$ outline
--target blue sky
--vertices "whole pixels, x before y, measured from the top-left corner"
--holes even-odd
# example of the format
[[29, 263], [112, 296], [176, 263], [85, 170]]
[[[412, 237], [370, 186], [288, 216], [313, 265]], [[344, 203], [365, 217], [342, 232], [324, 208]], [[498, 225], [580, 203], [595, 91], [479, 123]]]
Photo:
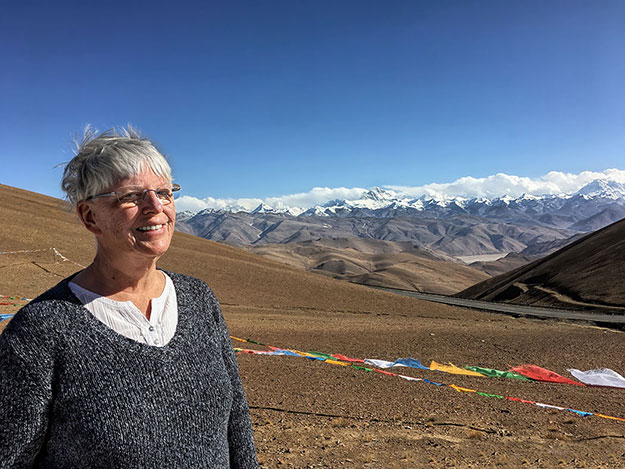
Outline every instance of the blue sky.
[[275, 197], [306, 192], [315, 187], [421, 186], [434, 183], [449, 183], [463, 177], [484, 178], [500, 173], [533, 179], [554, 171], [573, 174], [624, 167], [625, 131], [625, 1], [369, 1], [365, 0], [301, 1], [234, 1], [224, 2], [54, 2], [28, 1], [6, 4], [0, 17], [0, 133], [1, 183], [60, 197], [61, 169], [53, 167], [72, 158], [72, 136], [89, 123], [102, 130], [131, 122], [157, 143], [171, 161], [175, 177], [187, 196], [230, 199]]

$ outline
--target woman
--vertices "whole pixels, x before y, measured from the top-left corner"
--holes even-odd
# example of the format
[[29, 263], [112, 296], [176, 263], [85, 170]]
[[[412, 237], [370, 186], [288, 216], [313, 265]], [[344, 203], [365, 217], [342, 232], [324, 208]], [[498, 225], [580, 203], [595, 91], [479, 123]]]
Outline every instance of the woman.
[[186, 468], [257, 467], [249, 413], [229, 336], [218, 304], [209, 286], [197, 279], [156, 269], [156, 261], [167, 251], [174, 231], [175, 211], [173, 192], [181, 188], [172, 182], [170, 166], [153, 145], [130, 128], [122, 133], [87, 131], [75, 157], [65, 167], [62, 186], [85, 228], [94, 235], [98, 249], [93, 264], [46, 292], [19, 311], [0, 337], [0, 467], [45, 467]]

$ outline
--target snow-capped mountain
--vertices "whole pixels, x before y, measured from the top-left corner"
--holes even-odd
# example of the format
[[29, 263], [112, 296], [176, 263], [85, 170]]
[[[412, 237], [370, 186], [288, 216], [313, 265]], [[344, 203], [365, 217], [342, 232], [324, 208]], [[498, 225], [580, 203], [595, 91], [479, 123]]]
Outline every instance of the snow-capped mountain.
[[282, 214], [299, 217], [314, 216], [339, 217], [382, 217], [413, 216], [433, 218], [446, 218], [461, 215], [469, 215], [490, 218], [513, 218], [520, 215], [531, 216], [539, 216], [547, 214], [556, 214], [562, 216], [569, 216], [571, 212], [580, 209], [589, 216], [597, 212], [597, 207], [588, 208], [589, 201], [599, 206], [609, 203], [625, 206], [625, 184], [604, 180], [595, 180], [573, 193], [569, 194], [536, 196], [527, 194], [516, 197], [507, 195], [494, 198], [470, 198], [446, 195], [411, 197], [377, 187], [373, 188], [355, 200], [336, 199], [310, 208], [290, 207], [281, 202], [275, 206], [262, 202], [251, 211], [240, 205], [232, 205], [218, 211], [234, 213], [243, 212], [257, 214]]
[[[336, 200], [302, 211], [301, 216], [365, 216], [380, 217], [411, 216], [445, 218], [461, 215], [469, 215], [490, 218], [514, 218], [520, 215], [535, 216], [554, 213], [567, 216], [573, 211], [592, 201], [599, 205], [612, 202], [621, 205], [625, 205], [625, 184], [597, 179], [572, 194], [550, 195], [537, 196], [526, 194], [516, 197], [507, 195], [490, 199], [485, 197], [471, 198], [452, 196], [424, 196], [417, 198], [406, 197], [377, 187], [366, 193], [358, 200]], [[596, 212], [595, 208], [585, 207], [582, 212]]]
[[[283, 204], [273, 207], [263, 202], [253, 210], [249, 213], [258, 214], [266, 214], [270, 213], [275, 214], [287, 214], [293, 216], [297, 216], [301, 214], [305, 210], [295, 207], [288, 207]], [[242, 210], [237, 210], [238, 212]]]
[[596, 180], [572, 194], [538, 196], [525, 194], [518, 197], [470, 198], [443, 196], [413, 198], [375, 187], [356, 200], [336, 200], [304, 210], [283, 205], [274, 207], [262, 202], [253, 210], [238, 210], [234, 211], [209, 209], [193, 214], [189, 212], [178, 213], [177, 229], [210, 239], [237, 244], [287, 243], [321, 239], [357, 237], [402, 242], [409, 241], [453, 256], [464, 255], [516, 252], [561, 242], [573, 236], [598, 229], [625, 217], [625, 185], [608, 181]]
[[595, 180], [583, 187], [575, 193], [575, 195], [584, 196], [590, 198], [604, 198], [616, 200], [625, 198], [625, 184], [620, 183], [613, 181], [599, 180]]

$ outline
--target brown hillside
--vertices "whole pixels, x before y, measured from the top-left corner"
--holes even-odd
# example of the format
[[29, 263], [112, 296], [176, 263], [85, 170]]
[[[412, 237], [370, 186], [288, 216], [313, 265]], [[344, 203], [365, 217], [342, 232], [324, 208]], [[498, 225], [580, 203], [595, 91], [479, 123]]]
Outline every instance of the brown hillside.
[[625, 307], [625, 291], [622, 284], [625, 273], [625, 219], [579, 239], [550, 255], [507, 273], [487, 280], [462, 291], [456, 296], [493, 301], [503, 301], [521, 304], [532, 304], [582, 309], [592, 309], [598, 307]]
[[481, 270], [482, 271], [493, 277], [506, 273], [523, 266], [541, 257], [536, 255], [526, 255], [513, 252], [502, 258], [492, 261], [479, 261], [469, 264], [472, 268]]
[[391, 242], [371, 239], [351, 238], [340, 238], [336, 239], [323, 239], [298, 243], [251, 245], [241, 247], [251, 252], [268, 258], [310, 271], [361, 284], [441, 294], [453, 294], [469, 286], [488, 278], [488, 274], [461, 263], [443, 253], [435, 253], [429, 250], [416, 247], [410, 242]]
[[[251, 413], [261, 467], [366, 467], [377, 468], [522, 466], [625, 467], [622, 444], [625, 437], [625, 422], [574, 414], [442, 387], [300, 358], [239, 355], [238, 359]], [[165, 268], [194, 275], [210, 283], [222, 303], [230, 334], [284, 347], [390, 360], [400, 357], [414, 357], [429, 365], [430, 360], [505, 369], [509, 364], [536, 363], [566, 376], [568, 366], [584, 370], [606, 366], [624, 375], [623, 333], [569, 324], [519, 319], [424, 302], [309, 273], [237, 249], [176, 232], [173, 245], [160, 264]], [[45, 251], [0, 255], [0, 294], [32, 297], [89, 262], [95, 252], [91, 237], [78, 223], [73, 214], [63, 211], [59, 200], [0, 185], [0, 252], [41, 249]], [[483, 391], [625, 418], [623, 390], [460, 376], [431, 371], [400, 369], [400, 373]], [[16, 306], [1, 305], [0, 313], [16, 311]], [[54, 247], [69, 260], [61, 261], [50, 249]]]

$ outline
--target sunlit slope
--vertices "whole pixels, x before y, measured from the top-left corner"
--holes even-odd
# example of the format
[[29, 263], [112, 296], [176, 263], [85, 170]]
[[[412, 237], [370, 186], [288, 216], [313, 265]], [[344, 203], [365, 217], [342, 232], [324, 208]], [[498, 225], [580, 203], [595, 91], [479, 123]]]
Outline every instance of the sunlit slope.
[[482, 282], [467, 289], [457, 295], [461, 297], [496, 301], [505, 301], [522, 304], [538, 304], [579, 308], [592, 308], [586, 303], [610, 306], [625, 306], [625, 290], [622, 285], [625, 274], [625, 219], [579, 239], [550, 255], [507, 273]]
[[373, 239], [351, 238], [335, 238], [306, 241], [299, 243], [252, 245], [242, 247], [250, 252], [311, 271], [356, 283], [442, 294], [452, 294], [490, 277], [486, 273], [463, 264], [441, 252], [419, 247], [411, 242], [398, 243]]

